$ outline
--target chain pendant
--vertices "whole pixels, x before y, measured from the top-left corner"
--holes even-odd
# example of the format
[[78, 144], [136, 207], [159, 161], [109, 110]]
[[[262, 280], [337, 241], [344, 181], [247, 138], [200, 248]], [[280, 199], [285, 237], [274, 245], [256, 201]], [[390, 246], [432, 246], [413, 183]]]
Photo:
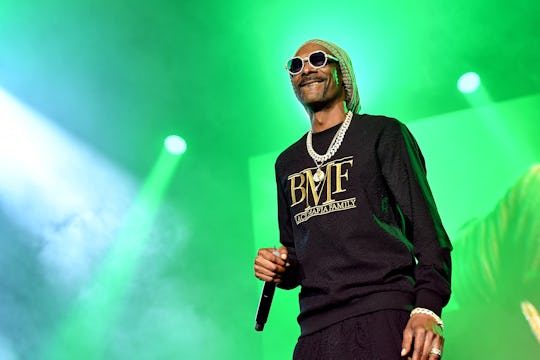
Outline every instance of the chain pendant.
[[318, 183], [323, 180], [324, 180], [325, 176], [324, 172], [323, 172], [319, 167], [313, 177], [314, 181]]

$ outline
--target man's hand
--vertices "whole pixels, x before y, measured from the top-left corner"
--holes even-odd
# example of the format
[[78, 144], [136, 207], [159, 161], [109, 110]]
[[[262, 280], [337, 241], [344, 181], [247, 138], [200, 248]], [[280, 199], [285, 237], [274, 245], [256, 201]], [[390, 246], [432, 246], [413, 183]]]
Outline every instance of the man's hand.
[[[440, 360], [444, 343], [444, 339], [442, 335], [442, 330], [432, 316], [425, 314], [415, 314], [410, 318], [404, 331], [402, 347], [403, 348], [401, 356], [409, 355], [409, 359], [416, 360]], [[411, 348], [414, 343], [412, 355], [411, 352]]]
[[259, 249], [257, 257], [255, 258], [254, 265], [255, 276], [261, 280], [268, 282], [281, 283], [281, 278], [286, 269], [289, 265], [286, 261], [288, 253], [286, 247], [282, 246], [279, 248], [263, 248]]

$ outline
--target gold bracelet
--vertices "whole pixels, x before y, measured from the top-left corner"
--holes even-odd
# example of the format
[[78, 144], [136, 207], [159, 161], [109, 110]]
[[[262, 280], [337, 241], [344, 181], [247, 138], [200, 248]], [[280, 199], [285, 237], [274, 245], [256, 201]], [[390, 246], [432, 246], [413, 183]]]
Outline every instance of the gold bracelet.
[[438, 326], [442, 329], [444, 329], [444, 324], [440, 317], [437, 314], [430, 310], [425, 308], [421, 308], [417, 307], [412, 310], [410, 316], [411, 317], [416, 314], [423, 314], [431, 316], [436, 322]]

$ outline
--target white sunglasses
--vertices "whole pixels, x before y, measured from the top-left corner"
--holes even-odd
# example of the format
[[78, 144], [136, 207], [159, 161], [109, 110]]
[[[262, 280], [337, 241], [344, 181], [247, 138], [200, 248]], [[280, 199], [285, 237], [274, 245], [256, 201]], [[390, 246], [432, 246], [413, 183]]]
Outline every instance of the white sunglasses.
[[327, 63], [329, 58], [334, 61], [339, 62], [339, 59], [321, 50], [318, 50], [311, 53], [306, 57], [304, 58], [297, 56], [290, 58], [286, 63], [285, 68], [291, 75], [295, 75], [300, 73], [304, 68], [304, 64], [307, 60], [311, 67], [316, 69], [324, 67]]

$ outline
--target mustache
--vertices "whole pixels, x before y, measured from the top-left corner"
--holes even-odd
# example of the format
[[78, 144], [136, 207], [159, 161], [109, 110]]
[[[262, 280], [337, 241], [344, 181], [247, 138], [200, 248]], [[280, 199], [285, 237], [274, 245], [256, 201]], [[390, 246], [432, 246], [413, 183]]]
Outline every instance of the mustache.
[[316, 81], [325, 81], [326, 79], [327, 78], [322, 76], [316, 75], [308, 75], [304, 78], [303, 78], [299, 84], [299, 86], [302, 86], [309, 82]]

